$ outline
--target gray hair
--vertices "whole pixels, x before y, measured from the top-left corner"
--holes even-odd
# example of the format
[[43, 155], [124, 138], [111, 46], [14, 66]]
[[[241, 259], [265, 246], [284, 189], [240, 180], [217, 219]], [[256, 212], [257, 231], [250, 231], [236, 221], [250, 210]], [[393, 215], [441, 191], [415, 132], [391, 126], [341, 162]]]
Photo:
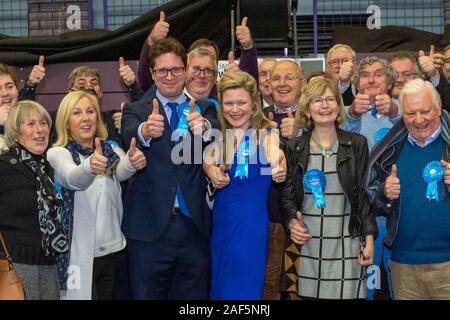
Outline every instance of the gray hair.
[[356, 61], [356, 54], [354, 50], [349, 46], [344, 44], [337, 44], [328, 50], [327, 57], [327, 61], [331, 60], [330, 59], [331, 54], [336, 50], [340, 48], [344, 48], [350, 51], [352, 56], [353, 61]]
[[4, 131], [5, 141], [6, 145], [10, 148], [16, 146], [17, 142], [20, 138], [20, 128], [23, 123], [27, 121], [31, 116], [36, 115], [44, 118], [47, 123], [50, 131], [52, 123], [51, 117], [47, 111], [43, 106], [36, 102], [31, 100], [24, 100], [18, 102], [10, 109], [7, 120], [4, 127]]
[[68, 90], [69, 90], [74, 86], [76, 78], [85, 75], [90, 75], [96, 78], [98, 82], [100, 87], [102, 87], [102, 84], [99, 70], [96, 68], [85, 65], [82, 65], [72, 70], [67, 80], [68, 80]]
[[187, 57], [188, 65], [190, 60], [193, 57], [203, 57], [207, 56], [210, 57], [213, 62], [214, 69], [216, 72], [218, 68], [217, 63], [216, 57], [207, 49], [203, 47], [196, 47], [188, 53]]
[[394, 53], [388, 58], [389, 67], [390, 65], [391, 67], [392, 62], [405, 59], [409, 60], [413, 63], [414, 67], [414, 72], [417, 73], [418, 77], [423, 78], [424, 76], [419, 66], [417, 58], [415, 55], [407, 51], [399, 51]]
[[353, 78], [353, 82], [357, 88], [359, 88], [360, 74], [360, 73], [364, 66], [369, 65], [371, 65], [375, 63], [381, 63], [383, 66], [383, 70], [386, 75], [388, 92], [389, 94], [397, 78], [397, 72], [388, 64], [387, 60], [381, 58], [376, 56], [370, 56], [361, 60], [358, 67], [358, 71], [356, 73]]
[[418, 78], [406, 83], [400, 93], [399, 98], [400, 106], [403, 106], [403, 100], [405, 96], [410, 95], [415, 95], [426, 90], [430, 93], [432, 100], [433, 104], [440, 110], [442, 105], [440, 95], [431, 83], [422, 79]]

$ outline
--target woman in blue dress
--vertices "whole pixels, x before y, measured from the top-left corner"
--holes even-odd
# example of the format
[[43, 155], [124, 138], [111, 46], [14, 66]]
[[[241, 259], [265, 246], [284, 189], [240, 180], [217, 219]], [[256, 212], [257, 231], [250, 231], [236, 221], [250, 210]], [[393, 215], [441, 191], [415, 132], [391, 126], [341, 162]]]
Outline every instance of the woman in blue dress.
[[244, 72], [237, 72], [230, 75], [223, 76], [218, 85], [219, 101], [221, 105], [218, 115], [222, 128], [222, 139], [210, 145], [205, 154], [204, 170], [217, 190], [213, 210], [211, 249], [212, 260], [211, 299], [261, 299], [263, 291], [265, 274], [268, 239], [268, 224], [267, 199], [271, 181], [280, 182], [284, 181], [286, 174], [286, 163], [283, 151], [279, 150], [279, 140], [277, 135], [269, 129], [271, 123], [262, 113], [256, 82], [250, 75]]

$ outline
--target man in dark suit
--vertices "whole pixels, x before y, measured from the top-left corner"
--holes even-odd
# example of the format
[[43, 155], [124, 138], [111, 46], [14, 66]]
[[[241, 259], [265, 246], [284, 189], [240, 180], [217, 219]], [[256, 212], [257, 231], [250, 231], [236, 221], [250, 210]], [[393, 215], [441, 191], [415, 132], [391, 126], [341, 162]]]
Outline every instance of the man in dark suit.
[[208, 240], [210, 231], [210, 212], [206, 202], [206, 182], [202, 167], [202, 147], [208, 139], [211, 129], [218, 128], [215, 105], [211, 104], [199, 104], [186, 115], [187, 131], [186, 138], [180, 142], [172, 141], [173, 133], [184, 119], [178, 119], [179, 111], [185, 104], [187, 99], [183, 92], [186, 76], [186, 52], [182, 45], [174, 38], [166, 38], [158, 41], [150, 48], [149, 55], [152, 76], [157, 89], [154, 96], [125, 106], [122, 117], [122, 135], [128, 145], [133, 137], [137, 137], [146, 157], [149, 166], [138, 172], [130, 182], [124, 201], [124, 217], [122, 227], [128, 242], [131, 289], [134, 299], [207, 299], [209, 288], [210, 257]]

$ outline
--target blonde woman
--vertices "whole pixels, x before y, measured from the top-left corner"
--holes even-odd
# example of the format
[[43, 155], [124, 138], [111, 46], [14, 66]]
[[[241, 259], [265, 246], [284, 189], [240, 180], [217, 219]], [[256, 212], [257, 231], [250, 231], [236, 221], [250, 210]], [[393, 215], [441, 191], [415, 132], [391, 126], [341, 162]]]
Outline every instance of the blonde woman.
[[[368, 159], [368, 148], [366, 139], [359, 134], [346, 132], [337, 127], [344, 121], [344, 112], [342, 98], [336, 85], [331, 79], [319, 78], [310, 81], [301, 96], [296, 117], [297, 126], [309, 129], [300, 137], [287, 141], [286, 154], [288, 166], [287, 178], [281, 190], [281, 207], [290, 235], [291, 244], [287, 247], [285, 261], [297, 261], [296, 252], [300, 251], [300, 270], [287, 276], [298, 285], [297, 294], [303, 298], [324, 299], [364, 299], [366, 295], [365, 268], [373, 263], [373, 242], [377, 232], [374, 213], [363, 187], [365, 171]], [[285, 265], [287, 273], [290, 266]]]
[[59, 183], [64, 200], [63, 211], [63, 226], [67, 233], [70, 241], [70, 253], [59, 257], [58, 265], [62, 287], [67, 290], [67, 299], [111, 299], [115, 272], [115, 253], [125, 248], [126, 242], [120, 228], [123, 213], [120, 182], [128, 179], [138, 170], [144, 168], [146, 164], [145, 158], [133, 140], [127, 155], [117, 144], [106, 140], [107, 132], [101, 118], [97, 97], [83, 91], [74, 91], [66, 95], [60, 105], [56, 119], [56, 127], [58, 139], [54, 145], [47, 153], [48, 160], [55, 171], [55, 181]]
[[241, 71], [221, 77], [218, 88], [220, 107], [218, 115], [222, 128], [222, 141], [212, 144], [206, 153], [204, 169], [217, 190], [213, 210], [211, 247], [212, 261], [211, 299], [261, 299], [263, 291], [268, 240], [268, 223], [267, 198], [272, 179], [278, 182], [284, 181], [286, 173], [286, 165], [283, 152], [279, 148], [279, 137], [268, 130], [270, 123], [263, 114], [260, 105], [260, 99], [255, 80], [248, 74]]

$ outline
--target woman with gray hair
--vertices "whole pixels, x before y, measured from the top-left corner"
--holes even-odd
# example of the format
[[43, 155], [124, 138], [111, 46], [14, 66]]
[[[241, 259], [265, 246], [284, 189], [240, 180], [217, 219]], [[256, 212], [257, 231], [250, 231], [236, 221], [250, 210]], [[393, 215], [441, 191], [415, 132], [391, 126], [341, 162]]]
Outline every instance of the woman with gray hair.
[[60, 210], [61, 200], [57, 195], [53, 183], [53, 172], [45, 157], [45, 152], [48, 146], [51, 123], [51, 119], [47, 111], [38, 103], [26, 100], [17, 103], [10, 109], [8, 118], [5, 125], [5, 141], [10, 150], [4, 154], [0, 155], [0, 174], [2, 183], [0, 185], [0, 231], [4, 237], [17, 271], [23, 283], [26, 299], [32, 300], [43, 299], [59, 299], [59, 285], [55, 258], [55, 254], [65, 252], [68, 248], [67, 239], [60, 227]]

